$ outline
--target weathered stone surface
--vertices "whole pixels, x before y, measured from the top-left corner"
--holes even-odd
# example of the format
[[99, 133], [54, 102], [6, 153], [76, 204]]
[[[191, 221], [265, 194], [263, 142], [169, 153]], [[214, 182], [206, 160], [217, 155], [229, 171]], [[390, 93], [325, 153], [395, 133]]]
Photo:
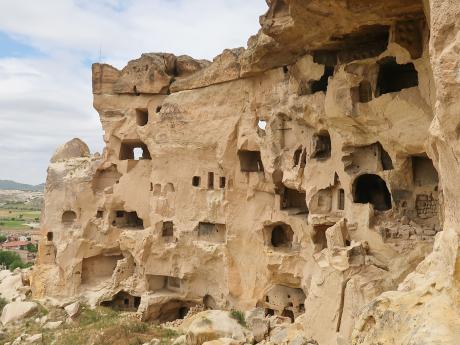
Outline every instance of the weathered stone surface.
[[[250, 333], [234, 319], [230, 316], [229, 312], [223, 311], [211, 310], [199, 313], [189, 319], [185, 320], [181, 327], [186, 333], [186, 345], [198, 345], [210, 341], [218, 341], [214, 344], [242, 344], [250, 341]], [[224, 340], [217, 340], [221, 338], [232, 339], [233, 342], [229, 343]]]
[[12, 272], [8, 270], [2, 270], [0, 273], [0, 296], [8, 301], [19, 300], [23, 300], [26, 296], [26, 292], [31, 290], [23, 283], [23, 274], [27, 274], [20, 271], [16, 270]]
[[68, 317], [73, 318], [79, 314], [80, 310], [80, 303], [77, 301], [66, 306], [64, 309], [68, 316]]
[[[39, 256], [32, 280], [34, 296], [65, 300], [80, 298], [139, 313], [141, 319], [182, 324], [186, 336], [175, 342], [222, 341], [226, 336], [244, 342], [254, 337], [263, 344], [410, 344], [414, 343], [454, 344], [459, 337], [458, 274], [459, 175], [460, 77], [458, 63], [460, 6], [449, 0], [378, 0], [321, 1], [271, 0], [268, 12], [260, 18], [262, 29], [248, 41], [248, 49], [226, 50], [211, 63], [161, 53], [147, 54], [131, 62], [121, 72], [106, 65], [93, 65], [94, 106], [100, 115], [106, 147], [102, 155], [71, 154], [54, 160], [49, 168]], [[227, 315], [229, 310], [242, 310], [248, 330]], [[208, 327], [201, 317], [209, 314], [225, 320]]]
[[3, 309], [0, 319], [3, 325], [5, 325], [11, 322], [20, 320], [29, 316], [33, 315], [38, 309], [38, 305], [34, 302], [26, 302], [16, 301], [7, 304]]
[[78, 138], [74, 138], [58, 148], [53, 155], [51, 159], [51, 163], [55, 163], [59, 161], [69, 160], [73, 158], [77, 158], [88, 157], [90, 156], [90, 151], [86, 143]]
[[212, 63], [198, 72], [194, 73], [187, 77], [181, 78], [180, 77], [175, 80], [171, 86], [171, 92], [178, 92], [178, 91], [194, 89], [204, 87], [211, 85], [238, 79], [240, 76], [240, 67], [239, 58], [244, 51], [243, 47], [238, 49], [228, 49], [214, 59]]

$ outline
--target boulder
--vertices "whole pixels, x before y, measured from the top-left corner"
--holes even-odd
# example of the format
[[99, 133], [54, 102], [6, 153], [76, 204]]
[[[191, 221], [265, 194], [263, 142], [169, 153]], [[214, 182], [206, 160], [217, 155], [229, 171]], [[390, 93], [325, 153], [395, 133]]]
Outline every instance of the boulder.
[[41, 333], [33, 335], [27, 337], [25, 340], [25, 341], [27, 344], [42, 343], [42, 341], [43, 337]]
[[4, 270], [0, 272], [0, 297], [4, 298], [9, 301], [17, 299], [21, 299], [25, 298], [25, 294], [23, 292], [24, 285], [23, 283], [22, 276], [20, 272], [11, 272], [8, 270]]
[[37, 311], [38, 307], [37, 303], [33, 302], [26, 302], [16, 301], [8, 304], [4, 307], [0, 319], [1, 323], [4, 325], [14, 321], [20, 320], [32, 315]]
[[80, 303], [77, 301], [64, 307], [64, 309], [67, 314], [70, 318], [73, 318], [79, 314], [80, 310]]
[[230, 312], [217, 310], [208, 310], [199, 313], [190, 318], [185, 320], [181, 326], [182, 330], [185, 332], [187, 345], [197, 345], [221, 338], [229, 338], [241, 343], [252, 341], [252, 334], [235, 319], [231, 317]]
[[60, 327], [63, 323], [63, 321], [49, 321], [51, 322], [47, 322], [43, 327], [45, 329], [54, 330]]
[[75, 138], [62, 145], [56, 150], [51, 159], [51, 163], [55, 163], [59, 161], [66, 160], [74, 158], [89, 157], [90, 155], [90, 151], [86, 143], [84, 143], [80, 138]]

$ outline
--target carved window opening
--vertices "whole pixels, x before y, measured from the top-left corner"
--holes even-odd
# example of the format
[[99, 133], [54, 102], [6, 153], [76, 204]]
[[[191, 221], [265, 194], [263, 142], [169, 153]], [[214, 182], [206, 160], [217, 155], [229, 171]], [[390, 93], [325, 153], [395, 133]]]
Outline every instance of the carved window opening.
[[104, 213], [103, 210], [98, 210], [96, 214], [96, 218], [102, 218]]
[[300, 159], [301, 158], [303, 149], [301, 145], [294, 153], [293, 161], [294, 167], [298, 165], [299, 165]]
[[269, 308], [265, 308], [265, 316], [273, 316], [275, 315], [275, 311], [273, 309]]
[[286, 317], [288, 317], [291, 321], [291, 323], [293, 323], [295, 319], [294, 313], [293, 311], [288, 309], [284, 309], [281, 316]]
[[47, 241], [53, 241], [53, 232], [47, 232]]
[[125, 311], [136, 311], [139, 306], [141, 301], [141, 297], [134, 296], [124, 291], [121, 291], [115, 295], [110, 301], [103, 301], [100, 305], [107, 307]]
[[268, 121], [259, 119], [258, 122], [257, 126], [258, 126], [259, 129], [264, 130], [266, 129], [267, 122]]
[[62, 223], [66, 225], [70, 225], [74, 223], [77, 217], [76, 213], [75, 212], [71, 210], [66, 210], [68, 211], [64, 211], [62, 215]]
[[312, 240], [314, 244], [315, 248], [314, 250], [315, 252], [319, 252], [328, 247], [327, 245], [326, 230], [332, 225], [319, 224], [321, 225], [315, 225], [313, 228], [314, 233], [313, 234]]
[[175, 321], [173, 320], [184, 319], [189, 312], [191, 307], [195, 305], [195, 303], [178, 300], [171, 300], [161, 305], [158, 316], [157, 321], [161, 323]]
[[151, 158], [150, 153], [146, 145], [140, 141], [136, 140], [126, 140], [121, 143], [119, 158], [121, 160], [150, 160]]
[[214, 173], [212, 172], [208, 172], [208, 189], [214, 189]]
[[306, 193], [297, 190], [284, 187], [280, 197], [281, 203], [281, 210], [286, 210], [293, 209], [298, 210], [298, 213], [308, 213], [308, 208], [306, 202]]
[[221, 175], [219, 182], [220, 180], [219, 185], [219, 187], [222, 189], [224, 189], [226, 185], [226, 178], [222, 176]]
[[355, 179], [353, 186], [353, 197], [355, 203], [364, 203], [362, 204], [371, 203], [375, 210], [382, 211], [388, 210], [392, 208], [391, 199], [391, 195], [384, 180], [380, 176], [373, 174], [364, 174]]
[[330, 136], [328, 132], [323, 132], [325, 133], [320, 133], [315, 135], [313, 138], [313, 143], [314, 149], [312, 155], [312, 157], [319, 160], [323, 160], [328, 159], [331, 155], [331, 140]]
[[138, 108], [140, 109], [136, 109], [136, 122], [138, 126], [145, 126], [148, 122], [149, 117], [148, 113], [148, 109], [142, 108]]
[[387, 93], [398, 92], [406, 88], [418, 86], [418, 75], [417, 71], [412, 63], [402, 64], [397, 64], [395, 57], [389, 57], [378, 62], [379, 66], [379, 70], [377, 84], [376, 97]]
[[339, 189], [338, 192], [338, 210], [344, 210], [345, 208], [345, 194], [344, 189]]
[[162, 227], [162, 237], [172, 237], [174, 233], [174, 229], [173, 222], [171, 221], [164, 221]]
[[312, 94], [318, 92], [327, 92], [329, 77], [333, 76], [334, 71], [334, 67], [332, 66], [325, 66], [324, 68], [324, 72], [320, 79], [315, 81], [310, 82], [310, 86], [311, 92]]
[[412, 167], [413, 181], [414, 185], [418, 186], [433, 185], [437, 185], [439, 180], [437, 171], [434, 166], [431, 159], [426, 156], [411, 156]]
[[264, 170], [262, 162], [261, 157], [260, 151], [238, 150], [238, 155], [240, 162], [240, 168], [242, 172], [263, 172]]
[[144, 225], [142, 219], [138, 217], [137, 212], [133, 211], [132, 212], [128, 212], [121, 210], [119, 210], [115, 212], [116, 219], [111, 223], [118, 228], [140, 229], [144, 229]]
[[271, 245], [275, 248], [291, 248], [294, 234], [292, 229], [289, 225], [285, 224], [280, 224], [275, 226], [274, 226], [272, 230], [271, 231], [271, 237], [270, 241]]
[[199, 176], [193, 176], [192, 181], [192, 186], [197, 187], [199, 187], [201, 182], [201, 177]]

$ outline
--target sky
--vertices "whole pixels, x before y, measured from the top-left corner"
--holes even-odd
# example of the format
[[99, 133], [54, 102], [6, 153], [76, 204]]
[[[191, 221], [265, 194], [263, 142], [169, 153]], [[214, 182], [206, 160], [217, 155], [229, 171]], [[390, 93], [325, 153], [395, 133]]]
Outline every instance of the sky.
[[258, 17], [267, 10], [265, 0], [24, 0], [0, 0], [0, 179], [9, 179], [24, 183], [37, 184], [45, 181], [49, 160], [58, 146], [75, 137], [79, 137], [88, 144], [92, 152], [103, 152], [102, 130], [97, 112], [92, 108], [91, 79], [91, 63], [104, 62], [121, 69], [128, 61], [139, 57], [144, 52], [170, 52], [177, 55], [186, 54], [196, 58], [212, 59], [226, 48], [246, 47], [247, 39], [259, 30]]

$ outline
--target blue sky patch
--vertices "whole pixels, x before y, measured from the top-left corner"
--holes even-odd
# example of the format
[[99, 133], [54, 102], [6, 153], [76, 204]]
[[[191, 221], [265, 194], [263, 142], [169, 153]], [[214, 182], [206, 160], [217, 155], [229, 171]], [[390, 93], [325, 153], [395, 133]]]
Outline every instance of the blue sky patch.
[[36, 57], [45, 56], [45, 54], [37, 49], [31, 46], [27, 45], [23, 43], [19, 40], [15, 39], [4, 32], [0, 31], [0, 58], [11, 57]]

